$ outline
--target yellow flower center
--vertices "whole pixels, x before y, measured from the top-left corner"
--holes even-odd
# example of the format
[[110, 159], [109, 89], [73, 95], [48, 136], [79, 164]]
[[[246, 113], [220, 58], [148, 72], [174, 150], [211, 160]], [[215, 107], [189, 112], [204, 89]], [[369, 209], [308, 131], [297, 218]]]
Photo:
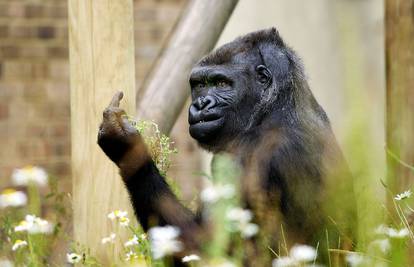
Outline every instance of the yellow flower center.
[[28, 222], [27, 222], [23, 220], [24, 221], [20, 221], [19, 226], [24, 226], [28, 225]]
[[28, 165], [24, 167], [23, 170], [29, 172], [33, 172], [34, 171], [34, 167], [32, 165]]
[[13, 189], [9, 188], [11, 189], [6, 189], [2, 191], [2, 194], [6, 195], [10, 195], [16, 193], [17, 191]]

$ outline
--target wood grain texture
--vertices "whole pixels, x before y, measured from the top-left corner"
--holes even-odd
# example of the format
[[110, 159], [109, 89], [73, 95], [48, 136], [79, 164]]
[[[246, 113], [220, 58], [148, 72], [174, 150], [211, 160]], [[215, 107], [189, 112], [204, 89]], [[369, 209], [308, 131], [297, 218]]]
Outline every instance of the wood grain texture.
[[74, 234], [75, 240], [91, 248], [93, 255], [103, 262], [114, 262], [121, 246], [108, 247], [101, 244], [101, 239], [115, 230], [106, 216], [111, 211], [116, 209], [131, 210], [127, 195], [116, 167], [104, 154], [97, 145], [97, 137], [98, 127], [102, 119], [102, 111], [109, 103], [114, 93], [118, 90], [122, 90], [125, 95], [121, 105], [130, 115], [135, 111], [135, 81], [133, 17], [133, 0], [101, 0], [97, 1], [87, 0], [69, 0], [69, 34], [70, 56], [71, 110], [72, 158]]
[[394, 155], [389, 154], [387, 158], [388, 166], [388, 182], [393, 193], [397, 193], [403, 190], [408, 190], [412, 185], [414, 181], [414, 170], [408, 166], [414, 166], [414, 0], [385, 0], [386, 38], [386, 88], [387, 130], [386, 134], [387, 140], [387, 149], [391, 151]]
[[158, 124], [161, 131], [165, 133], [169, 133], [182, 109], [184, 104], [190, 93], [189, 82], [188, 84], [189, 73], [193, 65], [204, 55], [212, 50], [232, 13], [238, 1], [239, 0], [193, 0], [188, 6], [175, 30], [174, 34], [171, 38], [170, 42], [150, 76], [149, 82], [140, 91], [137, 101], [137, 117], [152, 120]]

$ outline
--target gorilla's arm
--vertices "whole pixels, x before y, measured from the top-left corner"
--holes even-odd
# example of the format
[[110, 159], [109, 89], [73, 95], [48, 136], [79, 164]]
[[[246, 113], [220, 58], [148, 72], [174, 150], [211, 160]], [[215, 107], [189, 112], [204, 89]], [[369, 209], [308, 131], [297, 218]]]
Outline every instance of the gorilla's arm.
[[119, 103], [123, 96], [122, 92], [118, 92], [103, 113], [103, 121], [100, 127], [98, 137], [98, 144], [109, 158], [119, 167], [121, 175], [128, 191], [136, 214], [139, 221], [146, 232], [150, 226], [163, 225], [173, 225], [179, 227], [181, 231], [181, 237], [185, 243], [187, 248], [194, 248], [195, 244], [195, 238], [199, 230], [200, 226], [196, 221], [196, 216], [194, 215], [180, 203], [167, 184], [163, 176], [161, 176], [155, 164], [149, 154], [142, 138], [137, 131], [129, 122], [124, 111], [119, 108]]
[[130, 176], [123, 176], [124, 182], [129, 192], [131, 199], [133, 205], [139, 220], [145, 230], [146, 230], [152, 225], [175, 225], [186, 228], [192, 224], [195, 219], [191, 212], [182, 206], [170, 189], [164, 178], [160, 175], [158, 170], [153, 161], [150, 159], [144, 163]]

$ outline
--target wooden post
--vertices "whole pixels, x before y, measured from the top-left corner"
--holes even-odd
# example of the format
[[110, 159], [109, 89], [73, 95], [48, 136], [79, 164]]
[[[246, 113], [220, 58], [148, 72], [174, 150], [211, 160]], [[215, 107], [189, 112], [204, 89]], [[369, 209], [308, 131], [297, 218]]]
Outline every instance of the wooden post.
[[173, 35], [167, 48], [164, 52], [160, 60], [150, 75], [149, 82], [139, 91], [138, 108], [137, 114], [139, 119], [149, 119], [155, 121], [162, 132], [169, 133], [182, 109], [184, 104], [188, 97], [190, 92], [188, 82], [189, 73], [193, 65], [204, 55], [213, 49], [218, 39], [238, 1], [239, 0], [193, 0], [188, 6]]
[[[111, 255], [109, 247], [101, 244], [101, 239], [114, 231], [106, 216], [112, 210], [119, 209], [130, 210], [127, 195], [116, 167], [104, 154], [97, 145], [97, 137], [98, 127], [102, 118], [102, 111], [117, 90], [122, 90], [125, 96], [121, 106], [132, 115], [135, 110], [135, 79], [133, 13], [133, 0], [101, 0], [97, 1], [87, 0], [68, 0], [69, 12], [70, 79], [71, 85], [71, 120], [72, 142], [72, 159], [74, 232], [75, 240], [90, 248], [93, 255], [103, 262], [113, 262], [118, 258], [119, 248], [114, 248]], [[130, 212], [130, 219], [134, 217]]]
[[386, 0], [385, 12], [386, 26], [386, 79], [387, 91], [386, 95], [387, 121], [387, 129], [386, 133], [387, 143], [388, 183], [393, 193], [397, 193], [403, 190], [407, 190], [413, 185], [414, 179], [414, 136], [414, 0]]

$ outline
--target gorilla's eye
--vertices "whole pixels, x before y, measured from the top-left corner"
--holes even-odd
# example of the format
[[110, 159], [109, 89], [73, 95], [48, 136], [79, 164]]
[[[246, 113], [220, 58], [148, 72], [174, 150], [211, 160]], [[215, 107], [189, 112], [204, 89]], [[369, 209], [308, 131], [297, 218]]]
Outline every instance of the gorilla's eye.
[[226, 81], [220, 80], [222, 81], [218, 81], [216, 85], [218, 86], [216, 87], [224, 88], [228, 86], [228, 83]]
[[196, 84], [195, 88], [198, 89], [204, 89], [206, 86], [206, 84], [202, 82], [200, 82]]

